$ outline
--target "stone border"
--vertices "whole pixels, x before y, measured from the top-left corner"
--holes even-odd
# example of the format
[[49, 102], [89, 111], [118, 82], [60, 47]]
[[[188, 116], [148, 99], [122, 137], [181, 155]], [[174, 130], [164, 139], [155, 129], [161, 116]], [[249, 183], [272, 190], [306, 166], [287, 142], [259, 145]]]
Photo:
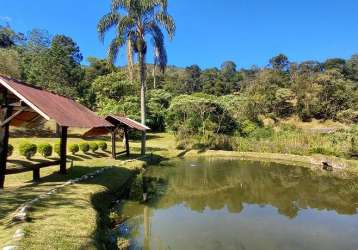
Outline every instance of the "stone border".
[[[105, 171], [114, 168], [112, 167], [105, 167], [107, 168], [102, 168], [96, 171], [82, 176], [82, 177], [71, 180], [68, 181], [52, 189], [46, 193], [42, 194], [36, 198], [29, 201], [20, 206], [15, 212], [11, 219], [11, 225], [14, 225], [24, 223], [29, 219], [28, 215], [33, 206], [41, 200], [45, 199], [59, 192], [62, 188], [87, 180], [92, 179], [101, 174]], [[2, 247], [2, 250], [11, 250], [18, 249], [20, 242], [25, 236], [25, 232], [22, 226], [22, 228], [17, 229], [11, 240]]]

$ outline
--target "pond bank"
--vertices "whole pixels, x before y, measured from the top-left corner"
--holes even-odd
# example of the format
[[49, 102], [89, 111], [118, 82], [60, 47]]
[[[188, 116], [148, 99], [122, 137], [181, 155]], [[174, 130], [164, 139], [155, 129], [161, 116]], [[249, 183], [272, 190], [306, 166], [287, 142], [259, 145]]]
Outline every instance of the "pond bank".
[[346, 176], [358, 176], [358, 160], [347, 160], [342, 158], [320, 155], [305, 156], [285, 154], [271, 153], [244, 152], [224, 151], [214, 151], [210, 150], [202, 152], [193, 150], [189, 151], [182, 155], [183, 158], [196, 157], [224, 157], [231, 158], [229, 157], [238, 158], [244, 160], [251, 160], [258, 161], [271, 162], [289, 165], [299, 166], [317, 169], [322, 169], [323, 165], [323, 162], [326, 162], [333, 166], [333, 172], [339, 173]]

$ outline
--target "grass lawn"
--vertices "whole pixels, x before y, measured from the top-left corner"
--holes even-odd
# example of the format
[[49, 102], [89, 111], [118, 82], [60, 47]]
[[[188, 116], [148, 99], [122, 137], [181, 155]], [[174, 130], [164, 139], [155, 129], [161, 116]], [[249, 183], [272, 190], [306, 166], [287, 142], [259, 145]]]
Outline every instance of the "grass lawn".
[[[69, 168], [68, 174], [64, 176], [57, 173], [59, 166], [41, 169], [41, 183], [32, 184], [32, 172], [7, 176], [5, 184], [5, 190], [0, 193], [0, 247], [9, 241], [16, 230], [20, 227], [24, 228], [26, 235], [21, 242], [22, 249], [101, 249], [100, 240], [104, 235], [106, 220], [106, 214], [111, 195], [120, 190], [133, 173], [132, 169], [144, 167], [145, 162], [138, 160], [128, 162], [126, 157], [121, 157], [116, 160], [110, 159], [110, 153], [102, 153], [96, 154], [69, 156], [74, 162], [73, 167]], [[237, 157], [245, 159], [259, 159], [309, 166], [314, 160], [319, 161], [321, 156], [310, 157], [275, 154], [266, 154], [213, 151], [200, 152], [196, 151], [182, 151], [175, 149], [175, 141], [173, 136], [169, 134], [148, 134], [148, 154], [152, 154], [166, 160], [175, 157], [195, 157], [199, 156], [210, 157], [214, 156], [221, 157]], [[71, 179], [78, 177], [104, 167], [113, 167], [91, 180], [66, 187], [58, 193], [35, 204], [30, 214], [30, 221], [24, 224], [10, 226], [9, 222], [12, 214], [21, 204], [38, 196]], [[26, 159], [18, 155], [17, 147], [20, 142], [27, 141], [34, 143], [44, 142], [55, 143], [59, 139], [49, 138], [11, 138], [10, 143], [15, 146], [14, 153], [10, 160], [14, 164], [23, 162], [28, 163]], [[358, 161], [341, 160], [348, 166], [346, 173], [351, 174], [358, 174]], [[140, 142], [136, 141], [130, 144], [133, 158], [139, 157]], [[69, 138], [69, 143], [81, 142], [80, 137]], [[45, 160], [36, 155], [34, 162]], [[109, 138], [104, 138], [98, 141], [106, 140], [109, 145]], [[122, 150], [120, 143], [118, 143], [118, 150]]]
[[[110, 153], [100, 152], [96, 154], [79, 154], [75, 156], [69, 155], [68, 159], [74, 161], [72, 169], [68, 163], [68, 174], [64, 176], [57, 173], [59, 166], [41, 169], [41, 183], [32, 184], [32, 172], [6, 176], [5, 188], [0, 194], [0, 246], [6, 244], [20, 225], [10, 226], [10, 221], [14, 211], [22, 204], [43, 194], [71, 179], [76, 178], [104, 167], [114, 167], [89, 182], [81, 183], [67, 187], [61, 192], [36, 204], [30, 214], [31, 221], [25, 224], [26, 236], [22, 243], [23, 248], [30, 249], [43, 249], [49, 246], [53, 249], [63, 249], [98, 248], [96, 238], [101, 237], [101, 230], [97, 227], [102, 224], [98, 222], [100, 209], [104, 210], [109, 206], [104, 202], [109, 200], [103, 196], [109, 195], [107, 191], [118, 191], [132, 174], [132, 169], [142, 167], [145, 162], [138, 160], [124, 163], [127, 157], [121, 157], [117, 160], [110, 159]], [[22, 142], [55, 144], [60, 139], [54, 138], [11, 138], [10, 142], [14, 147], [14, 153], [9, 159], [9, 168], [21, 164], [35, 163], [46, 160], [37, 154], [30, 162], [18, 154], [18, 145]], [[148, 154], [158, 154], [164, 157], [175, 156], [174, 143], [170, 135], [158, 134], [148, 134]], [[131, 142], [131, 158], [139, 158], [140, 142]], [[79, 143], [84, 141], [76, 136], [69, 139], [68, 143]], [[106, 141], [110, 147], [110, 138], [103, 138], [94, 141]], [[121, 143], [117, 143], [117, 152], [124, 150]]]

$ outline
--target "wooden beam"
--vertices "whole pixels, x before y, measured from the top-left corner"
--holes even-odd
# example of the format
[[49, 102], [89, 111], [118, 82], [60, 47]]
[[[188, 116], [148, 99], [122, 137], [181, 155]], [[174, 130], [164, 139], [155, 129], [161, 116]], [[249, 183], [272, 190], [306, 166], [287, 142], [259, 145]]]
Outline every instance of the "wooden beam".
[[11, 175], [20, 173], [29, 172], [38, 169], [54, 166], [56, 166], [60, 165], [60, 160], [54, 160], [56, 161], [51, 161], [34, 164], [26, 166], [19, 166], [8, 168], [5, 173], [7, 175]]
[[60, 173], [62, 174], [66, 174], [67, 153], [67, 137], [68, 127], [61, 126], [61, 135], [60, 152]]
[[127, 150], [126, 150], [116, 153], [116, 156], [124, 154], [128, 153], [127, 152]]
[[112, 158], [115, 159], [116, 159], [116, 129], [114, 128], [111, 133], [112, 150]]
[[[0, 129], [0, 189], [4, 189], [5, 176], [7, 160], [8, 152], [9, 132], [9, 124], [8, 122], [5, 126], [1, 126]], [[8, 106], [7, 90], [5, 90], [3, 94], [4, 98], [5, 109], [4, 107], [0, 115], [1, 117], [2, 115], [1, 120], [5, 120], [10, 117], [12, 112], [12, 108]]]
[[129, 138], [128, 127], [125, 127], [124, 129], [125, 145], [126, 151], [126, 155], [129, 156], [130, 154], [129, 142]]
[[[0, 124], [1, 127], [3, 127], [11, 122], [12, 120], [13, 119], [24, 111], [24, 109], [21, 109], [19, 110], [12, 115], [2, 122]], [[10, 108], [12, 108], [11, 106]]]

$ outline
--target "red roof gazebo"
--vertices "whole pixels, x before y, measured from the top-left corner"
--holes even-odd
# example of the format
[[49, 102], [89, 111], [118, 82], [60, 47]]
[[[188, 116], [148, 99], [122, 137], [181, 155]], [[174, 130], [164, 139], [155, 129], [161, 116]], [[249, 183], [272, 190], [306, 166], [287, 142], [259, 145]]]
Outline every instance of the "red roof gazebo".
[[[122, 116], [109, 115], [104, 119], [112, 125], [110, 126], [96, 127], [91, 129], [84, 134], [84, 136], [90, 137], [103, 135], [111, 133], [112, 141], [112, 158], [116, 158], [120, 154], [126, 153], [128, 157], [130, 153], [129, 144], [129, 130], [135, 130], [143, 132], [150, 130], [150, 128], [136, 121], [126, 117]], [[116, 131], [119, 129], [123, 129], [124, 133], [125, 145], [125, 151], [117, 153], [116, 150]]]
[[[109, 128], [113, 125], [90, 110], [71, 99], [33, 86], [8, 77], [0, 76], [1, 109], [0, 116], [0, 189], [4, 186], [5, 175], [8, 173], [6, 167], [8, 149], [9, 131], [10, 126], [34, 127], [42, 122], [52, 120], [61, 128], [61, 138], [60, 161], [55, 163], [60, 164], [60, 172], [66, 174], [66, 155], [67, 133], [68, 127], [87, 128], [96, 128], [105, 127]], [[34, 175], [39, 176], [39, 167], [33, 167]]]

